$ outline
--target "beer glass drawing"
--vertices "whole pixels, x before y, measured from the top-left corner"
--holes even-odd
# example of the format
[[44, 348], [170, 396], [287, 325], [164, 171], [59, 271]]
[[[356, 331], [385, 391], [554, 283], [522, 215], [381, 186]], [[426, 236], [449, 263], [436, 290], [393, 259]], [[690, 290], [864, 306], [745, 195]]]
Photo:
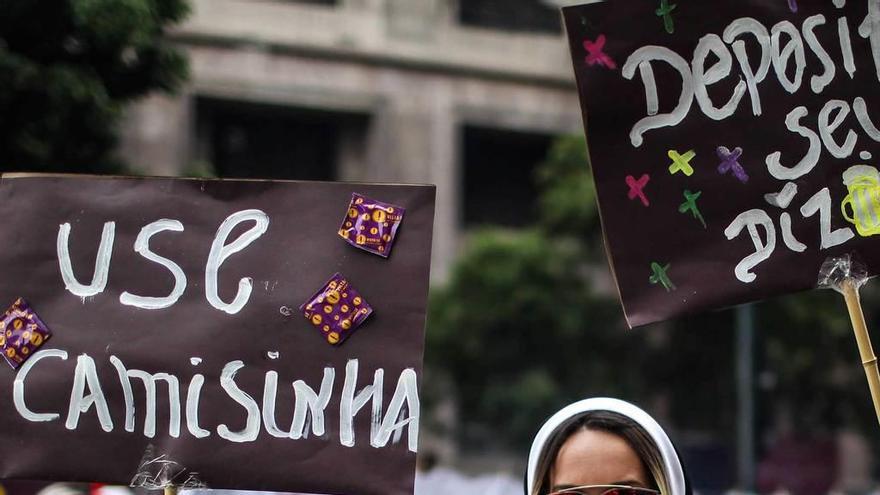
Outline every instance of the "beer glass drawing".
[[843, 182], [847, 186], [849, 193], [842, 202], [841, 207], [844, 218], [855, 226], [860, 236], [866, 237], [880, 233], [880, 172], [877, 168], [867, 165], [855, 165], [846, 170], [843, 174]]

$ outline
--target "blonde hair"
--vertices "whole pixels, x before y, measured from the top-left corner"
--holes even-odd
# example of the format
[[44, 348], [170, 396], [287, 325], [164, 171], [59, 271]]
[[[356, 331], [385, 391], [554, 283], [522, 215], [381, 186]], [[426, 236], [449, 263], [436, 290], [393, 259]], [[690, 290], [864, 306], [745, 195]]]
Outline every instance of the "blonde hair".
[[534, 478], [536, 482], [530, 495], [546, 495], [550, 490], [550, 474], [559, 451], [567, 439], [573, 434], [582, 430], [597, 430], [617, 435], [626, 441], [633, 449], [642, 461], [654, 484], [653, 488], [659, 490], [662, 495], [671, 495], [665, 467], [660, 451], [650, 436], [641, 426], [631, 419], [618, 413], [607, 411], [591, 411], [571, 418], [560, 426], [547, 441], [539, 459]]

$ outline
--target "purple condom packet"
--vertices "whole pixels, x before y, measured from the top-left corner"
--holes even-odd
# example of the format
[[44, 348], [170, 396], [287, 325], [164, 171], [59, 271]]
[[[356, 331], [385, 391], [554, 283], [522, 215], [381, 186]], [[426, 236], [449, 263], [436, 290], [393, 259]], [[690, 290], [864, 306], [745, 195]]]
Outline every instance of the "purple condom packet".
[[327, 342], [333, 345], [341, 345], [373, 312], [372, 307], [348, 281], [342, 274], [336, 273], [311, 297], [299, 308], [301, 312], [310, 323], [320, 330]]
[[398, 230], [405, 214], [405, 209], [399, 206], [377, 201], [353, 192], [350, 204], [338, 234], [350, 244], [356, 247], [388, 259]]
[[0, 347], [7, 362], [13, 369], [17, 369], [51, 337], [52, 333], [46, 325], [33, 310], [27, 301], [19, 297], [5, 313], [0, 323]]

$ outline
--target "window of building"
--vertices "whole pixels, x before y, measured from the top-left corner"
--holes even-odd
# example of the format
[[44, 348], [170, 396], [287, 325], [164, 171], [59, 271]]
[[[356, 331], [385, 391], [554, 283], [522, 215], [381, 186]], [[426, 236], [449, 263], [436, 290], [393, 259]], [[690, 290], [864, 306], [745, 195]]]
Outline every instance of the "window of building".
[[463, 218], [465, 226], [496, 225], [511, 227], [521, 227], [533, 223], [537, 218], [537, 189], [535, 183], [535, 169], [546, 157], [554, 136], [493, 129], [484, 127], [466, 126], [462, 129]]
[[459, 20], [462, 25], [485, 28], [506, 30], [556, 34], [562, 32], [561, 14], [558, 8], [543, 0], [459, 0]]
[[199, 159], [210, 164], [217, 175], [223, 177], [306, 180], [337, 180], [338, 145], [341, 133], [354, 117], [346, 114], [313, 111], [274, 105], [204, 98], [198, 98], [196, 106], [199, 141]]

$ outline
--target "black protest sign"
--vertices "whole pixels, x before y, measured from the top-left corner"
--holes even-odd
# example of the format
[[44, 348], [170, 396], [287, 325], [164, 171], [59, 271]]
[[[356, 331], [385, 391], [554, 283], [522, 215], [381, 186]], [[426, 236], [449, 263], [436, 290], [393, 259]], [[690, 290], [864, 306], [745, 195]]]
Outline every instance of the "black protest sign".
[[567, 8], [564, 13], [584, 117], [606, 242], [628, 323], [637, 326], [696, 311], [728, 306], [815, 287], [822, 262], [829, 256], [853, 252], [863, 257], [873, 275], [880, 271], [880, 250], [871, 242], [880, 229], [880, 0], [810, 0], [626, 1], [618, 0]]
[[[0, 478], [93, 481], [151, 487], [171, 484], [217, 488], [376, 495], [413, 493], [419, 414], [418, 382], [421, 373], [435, 190], [433, 186], [251, 181], [21, 176], [0, 178], [0, 231], [6, 242], [0, 253], [0, 299], [11, 305], [20, 296], [43, 323], [52, 332], [47, 341], [40, 332], [25, 333], [36, 319], [5, 319], [4, 354], [21, 358], [18, 369], [0, 369]], [[354, 193], [406, 208], [388, 259], [351, 246], [340, 234]], [[308, 300], [317, 305], [320, 316], [351, 333], [344, 340], [297, 309]], [[312, 299], [323, 286], [325, 298]]]

